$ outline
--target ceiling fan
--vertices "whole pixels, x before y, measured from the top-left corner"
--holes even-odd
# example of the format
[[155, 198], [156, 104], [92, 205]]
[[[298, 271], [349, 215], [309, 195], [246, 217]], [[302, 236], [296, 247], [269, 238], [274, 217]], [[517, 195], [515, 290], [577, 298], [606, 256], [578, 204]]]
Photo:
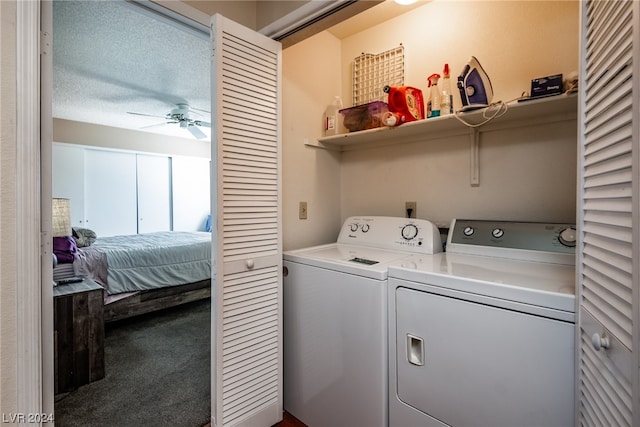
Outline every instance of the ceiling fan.
[[195, 138], [200, 139], [206, 138], [208, 136], [198, 127], [206, 127], [210, 129], [211, 125], [208, 121], [203, 121], [193, 117], [193, 113], [201, 115], [199, 112], [210, 114], [210, 112], [191, 107], [187, 104], [176, 104], [176, 108], [173, 109], [164, 116], [153, 115], [134, 112], [127, 112], [127, 114], [162, 118], [166, 120], [165, 122], [143, 127], [142, 129], [171, 124], [179, 124], [179, 127], [188, 130]]

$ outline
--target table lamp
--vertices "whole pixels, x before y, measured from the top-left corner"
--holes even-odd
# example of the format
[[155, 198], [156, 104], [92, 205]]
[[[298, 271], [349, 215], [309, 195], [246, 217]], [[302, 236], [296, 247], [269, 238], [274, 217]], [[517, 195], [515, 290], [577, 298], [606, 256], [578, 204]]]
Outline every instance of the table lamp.
[[53, 237], [64, 237], [72, 235], [72, 229], [70, 215], [70, 200], [63, 198], [52, 198], [52, 233]]

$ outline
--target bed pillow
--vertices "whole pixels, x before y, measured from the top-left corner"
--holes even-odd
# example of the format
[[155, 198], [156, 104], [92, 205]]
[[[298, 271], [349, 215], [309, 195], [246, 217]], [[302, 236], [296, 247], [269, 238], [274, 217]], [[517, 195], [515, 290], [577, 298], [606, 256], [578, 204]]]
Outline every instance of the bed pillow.
[[94, 243], [97, 237], [96, 233], [92, 230], [84, 228], [75, 227], [72, 229], [73, 233], [73, 237], [78, 247], [85, 247], [89, 246]]

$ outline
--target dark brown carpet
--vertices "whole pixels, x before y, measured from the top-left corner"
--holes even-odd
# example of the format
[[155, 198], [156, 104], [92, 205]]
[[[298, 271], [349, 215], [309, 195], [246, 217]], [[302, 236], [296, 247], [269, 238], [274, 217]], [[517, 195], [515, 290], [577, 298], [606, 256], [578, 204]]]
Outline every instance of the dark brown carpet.
[[107, 325], [105, 343], [105, 378], [83, 386], [72, 392], [56, 396], [55, 421], [57, 427], [78, 426], [88, 427], [92, 426], [109, 427], [148, 426], [199, 427], [210, 421], [210, 300], [188, 304]]

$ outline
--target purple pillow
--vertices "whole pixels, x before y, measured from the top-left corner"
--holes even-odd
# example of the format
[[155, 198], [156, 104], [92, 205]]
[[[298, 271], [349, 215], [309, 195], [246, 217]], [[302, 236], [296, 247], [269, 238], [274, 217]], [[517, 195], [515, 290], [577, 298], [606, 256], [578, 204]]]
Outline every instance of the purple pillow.
[[76, 244], [74, 240], [70, 235], [65, 237], [53, 237], [53, 252], [56, 256], [59, 263], [72, 263], [74, 260], [77, 253], [77, 248]]

